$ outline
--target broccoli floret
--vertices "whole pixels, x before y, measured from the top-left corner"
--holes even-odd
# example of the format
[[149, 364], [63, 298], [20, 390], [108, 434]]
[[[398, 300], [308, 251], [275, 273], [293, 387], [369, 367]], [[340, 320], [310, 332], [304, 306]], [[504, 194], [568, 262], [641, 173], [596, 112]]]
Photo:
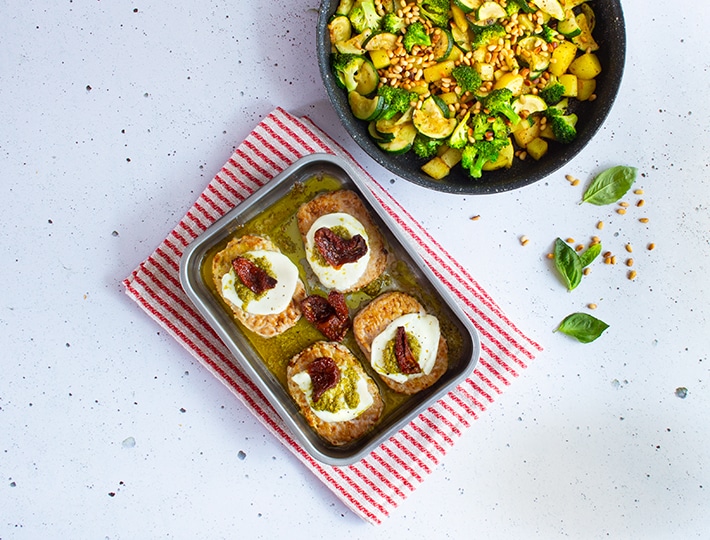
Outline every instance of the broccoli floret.
[[441, 27], [447, 27], [449, 22], [450, 0], [422, 0], [419, 6], [420, 14], [431, 22], [433, 25]]
[[468, 170], [470, 175], [474, 178], [480, 178], [482, 175], [482, 167], [487, 162], [495, 161], [498, 158], [500, 150], [504, 148], [509, 142], [506, 137], [500, 139], [484, 140], [475, 142], [464, 147], [462, 154], [461, 165]]
[[374, 4], [374, 0], [359, 0], [353, 7], [348, 15], [351, 23], [356, 32], [361, 33], [368, 29], [372, 31], [379, 30], [382, 18], [380, 16], [377, 12]]
[[510, 130], [503, 119], [498, 116], [490, 116], [484, 113], [479, 113], [473, 117], [471, 124], [472, 126], [472, 138], [478, 141], [493, 138], [498, 139], [507, 138]]
[[566, 114], [558, 108], [550, 107], [545, 112], [547, 118], [552, 130], [554, 136], [557, 141], [567, 144], [572, 142], [577, 137], [576, 126], [578, 118], [575, 113]]
[[520, 121], [520, 117], [514, 110], [511, 105], [511, 100], [513, 96], [512, 91], [506, 88], [492, 90], [487, 96], [480, 98], [483, 108], [494, 114], [502, 114], [514, 125]]
[[521, 7], [517, 0], [508, 0], [505, 6], [505, 10], [508, 17], [510, 17], [513, 15], [518, 13], [521, 9]]
[[562, 98], [565, 88], [559, 81], [555, 80], [551, 80], [538, 94], [548, 105], [552, 106], [558, 104]]
[[407, 52], [411, 52], [412, 48], [416, 45], [425, 46], [431, 46], [431, 40], [429, 36], [426, 32], [425, 26], [420, 21], [416, 21], [408, 26], [402, 42]]
[[482, 80], [479, 73], [472, 67], [465, 64], [461, 64], [453, 69], [452, 75], [462, 90], [471, 92], [472, 93], [476, 93], [479, 89], [482, 83]]
[[359, 60], [360, 56], [355, 54], [345, 53], [334, 53], [331, 58], [331, 67], [337, 83], [342, 88], [347, 88], [346, 81], [349, 77], [349, 70], [348, 66], [355, 60]]
[[554, 41], [558, 41], [558, 32], [546, 24], [542, 24], [542, 31], [539, 35], [548, 43], [550, 43]]
[[417, 156], [423, 158], [430, 158], [436, 155], [439, 148], [443, 143], [443, 140], [433, 139], [422, 134], [417, 134], [413, 142], [412, 149]]
[[378, 88], [377, 94], [384, 99], [385, 105], [382, 113], [378, 119], [390, 119], [398, 113], [403, 113], [409, 109], [411, 102], [417, 100], [417, 94], [413, 92], [409, 92], [401, 88], [393, 87], [388, 85], [384, 85]]
[[492, 41], [496, 41], [500, 38], [506, 36], [506, 30], [500, 23], [495, 23], [491, 25], [479, 27], [473, 24], [469, 27], [473, 33], [473, 38], [471, 42], [473, 47], [476, 48], [487, 45]]
[[405, 26], [405, 22], [403, 18], [399, 17], [394, 13], [388, 13], [383, 16], [382, 22], [382, 29], [383, 31], [395, 34], [399, 34]]

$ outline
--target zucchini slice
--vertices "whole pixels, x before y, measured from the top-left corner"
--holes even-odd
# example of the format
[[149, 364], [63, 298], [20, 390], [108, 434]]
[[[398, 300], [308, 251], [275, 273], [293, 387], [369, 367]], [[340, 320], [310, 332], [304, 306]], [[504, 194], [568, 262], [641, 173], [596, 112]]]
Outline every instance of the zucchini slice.
[[547, 109], [547, 105], [543, 99], [536, 95], [532, 94], [524, 94], [513, 101], [512, 106], [515, 112], [519, 114], [523, 110], [528, 112], [530, 114], [543, 111]]
[[453, 4], [460, 9], [465, 13], [469, 13], [477, 9], [481, 5], [482, 1], [480, 0], [453, 0]]
[[356, 91], [351, 91], [348, 95], [349, 104], [354, 116], [360, 120], [371, 121], [376, 119], [382, 112], [385, 105], [385, 101], [382, 97], [377, 95], [372, 98], [365, 97]]
[[447, 29], [441, 28], [436, 28], [433, 41], [432, 51], [434, 55], [434, 59], [438, 62], [446, 60], [450, 55], [454, 45], [454, 40], [451, 34]]
[[364, 41], [363, 46], [366, 51], [380, 50], [392, 50], [396, 49], [398, 36], [388, 32], [381, 32], [372, 35]]
[[489, 0], [480, 5], [476, 13], [477, 23], [482, 23], [485, 25], [491, 24], [497, 20], [507, 16], [505, 9], [499, 4], [491, 0]]
[[377, 130], [376, 123], [375, 121], [371, 121], [368, 125], [368, 133], [372, 139], [379, 143], [380, 142], [391, 142], [394, 138], [394, 133], [382, 133]]
[[572, 10], [567, 10], [565, 19], [559, 22], [557, 27], [557, 31], [561, 34], [567, 38], [572, 38], [577, 36], [581, 34], [582, 30], [577, 22], [575, 15]]
[[531, 2], [537, 6], [543, 12], [548, 14], [552, 17], [558, 20], [562, 20], [565, 18], [565, 14], [564, 9], [558, 0], [531, 0]]
[[413, 112], [413, 123], [416, 129], [421, 133], [433, 139], [443, 139], [450, 136], [456, 127], [458, 123], [455, 118], [448, 118], [448, 108], [443, 101], [435, 96], [431, 96], [424, 100], [421, 107]]
[[392, 140], [387, 142], [378, 142], [378, 146], [387, 153], [397, 155], [406, 153], [410, 150], [417, 134], [417, 130], [412, 123], [407, 123], [400, 126], [396, 131]]
[[344, 42], [350, 39], [352, 34], [352, 29], [350, 21], [345, 15], [335, 15], [328, 24], [328, 29], [332, 46], [335, 48], [335, 44]]
[[551, 56], [550, 51], [540, 50], [539, 43], [543, 39], [536, 36], [530, 36], [518, 41], [519, 51], [518, 58], [521, 63], [529, 68], [531, 72], [543, 72], [549, 67]]

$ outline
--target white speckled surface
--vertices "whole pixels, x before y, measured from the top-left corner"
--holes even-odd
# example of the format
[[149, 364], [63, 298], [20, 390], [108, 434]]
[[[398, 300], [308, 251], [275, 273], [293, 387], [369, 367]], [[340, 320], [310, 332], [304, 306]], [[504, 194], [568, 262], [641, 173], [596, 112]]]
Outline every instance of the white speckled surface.
[[[710, 347], [710, 159], [705, 92], [710, 80], [705, 31], [710, 6], [685, 0], [660, 11], [639, 0], [623, 0], [628, 38], [626, 74], [614, 110], [595, 140], [562, 171], [519, 191], [483, 197], [466, 197], [427, 192], [387, 173], [359, 151], [340, 127], [313, 62], [317, 0], [296, 0], [286, 10], [224, 1], [163, 3], [77, 1], [12, 3], [0, 0], [0, 104], [0, 153], [4, 210], [0, 217], [3, 288], [0, 323], [0, 539], [73, 538], [313, 538], [312, 524], [327, 537], [392, 538], [395, 533], [413, 538], [601, 538], [703, 537], [710, 528], [710, 433], [708, 429]], [[161, 241], [251, 128], [276, 106], [309, 117], [343, 144], [460, 260], [520, 327], [544, 345], [545, 351], [462, 437], [437, 470], [381, 525], [373, 528], [352, 514], [281, 446], [228, 392], [124, 295], [121, 281]], [[629, 282], [624, 265], [597, 265], [579, 288], [567, 294], [544, 257], [557, 236], [589, 240], [599, 219], [606, 221], [601, 240], [622, 259], [624, 243], [632, 242], [638, 279]], [[618, 162], [638, 166], [646, 205], [620, 217], [612, 207], [578, 206], [583, 186], [570, 187], [565, 172], [585, 179]], [[552, 331], [560, 319], [597, 302], [596, 314], [612, 326], [597, 342], [584, 346]]]

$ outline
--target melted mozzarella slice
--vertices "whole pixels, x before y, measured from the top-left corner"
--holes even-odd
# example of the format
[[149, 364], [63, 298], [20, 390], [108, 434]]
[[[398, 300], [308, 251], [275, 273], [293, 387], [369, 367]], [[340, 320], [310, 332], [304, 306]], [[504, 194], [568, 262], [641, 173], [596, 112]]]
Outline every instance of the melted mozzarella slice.
[[354, 419], [371, 406], [374, 401], [372, 396], [368, 390], [367, 380], [360, 375], [355, 386], [359, 396], [359, 404], [354, 408], [348, 408], [343, 400], [344, 407], [336, 411], [318, 410], [313, 407], [312, 396], [312, 383], [311, 378], [307, 371], [302, 371], [292, 376], [292, 380], [296, 383], [306, 396], [311, 409], [316, 416], [323, 421], [331, 423], [348, 421]]
[[[436, 361], [440, 336], [439, 320], [434, 316], [422, 313], [413, 313], [403, 315], [394, 320], [386, 327], [384, 331], [374, 338], [371, 347], [371, 365], [378, 373], [399, 383], [403, 383], [410, 379], [422, 376], [430, 373]], [[404, 326], [406, 332], [415, 336], [420, 346], [420, 353], [417, 359], [422, 372], [409, 375], [398, 373], [390, 373], [385, 366], [384, 352], [388, 344], [395, 338], [396, 331], [399, 326]]]
[[[354, 217], [346, 213], [332, 213], [320, 217], [314, 222], [306, 236], [306, 257], [315, 274], [324, 286], [338, 290], [345, 290], [357, 283], [367, 268], [370, 258], [369, 241], [367, 233], [362, 224]], [[340, 268], [336, 269], [329, 265], [323, 264], [314, 241], [315, 232], [322, 227], [332, 228], [337, 227], [345, 227], [352, 237], [358, 234], [362, 236], [368, 246], [368, 250], [366, 254], [355, 262], [343, 264]]]
[[297, 268], [290, 259], [280, 252], [260, 250], [256, 250], [244, 254], [259, 258], [264, 257], [270, 265], [277, 282], [275, 287], [266, 291], [264, 295], [259, 298], [248, 301], [246, 307], [236, 291], [235, 284], [238, 279], [233, 268], [222, 277], [222, 293], [225, 298], [248, 313], [256, 315], [267, 315], [281, 313], [287, 308], [294, 294], [299, 277]]

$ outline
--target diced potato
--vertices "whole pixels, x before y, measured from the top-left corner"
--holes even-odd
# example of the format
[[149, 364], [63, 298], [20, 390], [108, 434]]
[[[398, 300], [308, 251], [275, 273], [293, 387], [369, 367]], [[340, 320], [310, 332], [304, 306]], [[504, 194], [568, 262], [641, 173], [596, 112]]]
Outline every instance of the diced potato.
[[584, 79], [578, 78], [577, 84], [578, 88], [577, 99], [581, 101], [589, 100], [591, 96], [594, 92], [596, 88], [596, 79]]
[[440, 157], [450, 168], [454, 167], [456, 164], [460, 162], [461, 158], [461, 150], [453, 148], [448, 148]]
[[553, 75], [559, 77], [565, 73], [575, 58], [577, 53], [577, 46], [568, 41], [562, 41], [555, 49], [552, 54], [551, 62], [549, 68], [549, 72]]
[[574, 60], [569, 66], [568, 71], [573, 74], [582, 79], [593, 79], [599, 75], [602, 70], [600, 61], [596, 54], [590, 52], [581, 55]]
[[494, 85], [494, 89], [498, 89], [507, 88], [516, 96], [521, 94], [524, 84], [524, 76], [510, 72], [507, 72], [499, 78]]
[[447, 93], [440, 94], [439, 97], [446, 105], [454, 104], [459, 101], [459, 99], [458, 95], [454, 92], [445, 92]]
[[476, 68], [480, 75], [483, 81], [490, 81], [494, 80], [494, 66], [489, 63], [482, 62], [476, 64]]
[[373, 50], [369, 52], [370, 58], [375, 69], [383, 69], [387, 67], [392, 63], [386, 51], [382, 50]]
[[578, 87], [577, 78], [574, 74], [567, 73], [560, 76], [558, 80], [563, 85], [565, 89], [562, 96], [569, 97], [576, 97], [578, 93]]
[[500, 150], [498, 157], [495, 161], [484, 163], [482, 169], [486, 171], [496, 170], [502, 168], [509, 168], [512, 166], [514, 158], [514, 147], [511, 141], [509, 139], [508, 145]]
[[422, 166], [421, 168], [424, 173], [436, 180], [440, 180], [447, 176], [450, 172], [450, 168], [443, 160], [443, 159], [437, 156], [433, 158]]
[[529, 142], [526, 148], [527, 153], [536, 160], [541, 159], [546, 153], [548, 149], [548, 143], [542, 137], [538, 137]]
[[554, 133], [553, 133], [551, 124], [547, 123], [546, 123], [544, 128], [541, 129], [540, 132], [539, 136], [547, 139], [554, 140], [555, 138]]
[[521, 147], [526, 147], [530, 141], [540, 136], [540, 123], [531, 117], [520, 121], [513, 132], [513, 135], [516, 143]]
[[424, 69], [423, 72], [424, 80], [428, 83], [436, 82], [444, 77], [450, 76], [455, 66], [455, 61], [447, 60]]

